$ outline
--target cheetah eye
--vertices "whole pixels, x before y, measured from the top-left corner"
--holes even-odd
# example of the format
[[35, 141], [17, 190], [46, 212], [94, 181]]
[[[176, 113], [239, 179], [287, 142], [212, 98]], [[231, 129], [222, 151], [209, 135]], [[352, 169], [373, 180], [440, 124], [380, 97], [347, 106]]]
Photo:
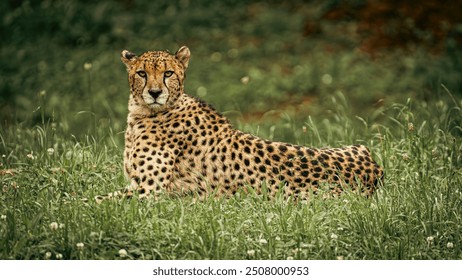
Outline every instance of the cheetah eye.
[[167, 71], [164, 73], [164, 77], [171, 77], [172, 76], [174, 72], [172, 71]]
[[142, 70], [140, 70], [136, 72], [139, 76], [144, 78], [145, 76], [146, 78], [146, 72]]

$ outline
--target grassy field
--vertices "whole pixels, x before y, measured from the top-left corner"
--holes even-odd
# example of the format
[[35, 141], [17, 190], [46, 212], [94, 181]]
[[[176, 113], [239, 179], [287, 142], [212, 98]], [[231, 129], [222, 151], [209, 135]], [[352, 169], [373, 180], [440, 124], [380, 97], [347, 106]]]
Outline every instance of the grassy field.
[[[174, 5], [121, 1], [79, 4], [76, 0], [62, 4], [26, 2], [19, 7], [0, 6], [3, 16], [2, 31], [10, 30], [1, 49], [0, 206], [0, 259], [462, 259], [462, 108], [460, 68], [461, 53], [449, 45], [443, 54], [432, 54], [417, 46], [413, 51], [389, 50], [374, 59], [352, 47], [349, 22], [335, 26], [325, 21], [323, 33], [313, 38], [302, 36], [303, 20], [324, 7], [316, 1], [285, 6], [271, 2], [239, 5], [224, 1], [211, 5], [198, 0], [195, 7], [186, 0]], [[127, 184], [122, 171], [123, 132], [125, 124], [128, 90], [125, 69], [118, 59], [122, 48], [140, 52], [150, 49], [176, 49], [183, 44], [190, 46], [192, 57], [186, 83], [187, 92], [205, 100], [229, 117], [236, 127], [264, 138], [317, 147], [335, 147], [355, 143], [368, 145], [386, 173], [385, 184], [370, 200], [349, 192], [336, 199], [315, 198], [305, 203], [296, 204], [281, 198], [270, 199], [251, 194], [241, 194], [229, 199], [195, 202], [192, 197], [106, 201], [99, 205], [92, 198], [96, 195], [118, 190]], [[21, 21], [20, 17], [39, 13], [29, 21]], [[150, 12], [157, 17], [141, 18]]]

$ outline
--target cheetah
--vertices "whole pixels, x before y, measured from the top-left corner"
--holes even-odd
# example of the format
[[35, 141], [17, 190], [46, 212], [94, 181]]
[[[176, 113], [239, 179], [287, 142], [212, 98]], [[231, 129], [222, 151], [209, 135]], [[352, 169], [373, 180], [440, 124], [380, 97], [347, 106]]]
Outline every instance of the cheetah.
[[185, 195], [194, 194], [200, 197], [215, 196], [230, 196], [241, 190], [252, 190], [258, 194], [266, 193], [271, 197], [282, 191], [283, 196], [304, 199], [323, 190], [330, 194], [339, 194], [347, 187], [369, 196], [379, 187], [384, 171], [371, 157], [371, 153], [365, 146], [355, 145], [338, 148], [312, 148], [280, 142], [268, 141], [233, 128], [228, 119], [219, 113], [210, 105], [184, 92], [185, 73], [190, 59], [190, 50], [184, 45], [174, 54], [164, 51], [149, 51], [139, 56], [127, 50], [122, 51], [121, 59], [127, 68], [130, 91], [127, 124], [125, 135], [124, 171], [131, 183], [124, 194], [131, 197], [135, 192], [139, 197], [156, 196], [161, 193]]

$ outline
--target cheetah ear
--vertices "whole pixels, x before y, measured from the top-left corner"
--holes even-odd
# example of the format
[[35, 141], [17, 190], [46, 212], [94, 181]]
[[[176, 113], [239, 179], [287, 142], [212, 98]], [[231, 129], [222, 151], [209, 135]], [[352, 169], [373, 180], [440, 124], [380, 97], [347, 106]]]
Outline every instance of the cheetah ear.
[[185, 69], [188, 67], [190, 56], [190, 51], [188, 47], [184, 46], [182, 46], [176, 53], [175, 55], [178, 60], [182, 63]]
[[129, 69], [132, 62], [137, 58], [136, 54], [133, 53], [129, 51], [125, 50], [123, 50], [121, 54], [121, 61], [126, 65], [127, 69]]

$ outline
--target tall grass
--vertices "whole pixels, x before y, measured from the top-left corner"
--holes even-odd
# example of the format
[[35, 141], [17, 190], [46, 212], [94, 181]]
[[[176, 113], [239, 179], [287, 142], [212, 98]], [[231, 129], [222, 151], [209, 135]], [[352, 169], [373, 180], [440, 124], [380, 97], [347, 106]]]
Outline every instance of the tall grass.
[[[289, 120], [258, 128], [260, 134], [275, 132], [281, 129], [292, 132], [292, 138], [301, 143], [316, 146], [336, 146], [352, 142], [362, 142], [371, 146], [376, 158], [386, 169], [385, 185], [369, 200], [349, 192], [336, 199], [313, 198], [305, 203], [294, 203], [279, 197], [269, 200], [254, 194], [241, 193], [230, 199], [213, 199], [197, 202], [191, 197], [162, 197], [157, 200], [114, 200], [99, 204], [92, 200], [95, 195], [121, 189], [126, 183], [121, 171], [121, 147], [117, 142], [89, 136], [80, 140], [59, 132], [52, 124], [44, 123], [31, 128], [18, 126], [2, 129], [0, 136], [1, 173], [0, 216], [0, 259], [119, 259], [119, 249], [126, 249], [129, 259], [461, 259], [462, 253], [460, 241], [462, 237], [462, 181], [461, 100], [444, 91], [438, 100], [430, 103], [410, 99], [406, 104], [395, 104], [378, 112], [379, 116], [373, 124], [348, 114], [348, 101], [340, 97], [331, 99], [337, 110], [324, 119], [306, 119], [304, 130]], [[292, 129], [286, 129], [288, 121]]]

